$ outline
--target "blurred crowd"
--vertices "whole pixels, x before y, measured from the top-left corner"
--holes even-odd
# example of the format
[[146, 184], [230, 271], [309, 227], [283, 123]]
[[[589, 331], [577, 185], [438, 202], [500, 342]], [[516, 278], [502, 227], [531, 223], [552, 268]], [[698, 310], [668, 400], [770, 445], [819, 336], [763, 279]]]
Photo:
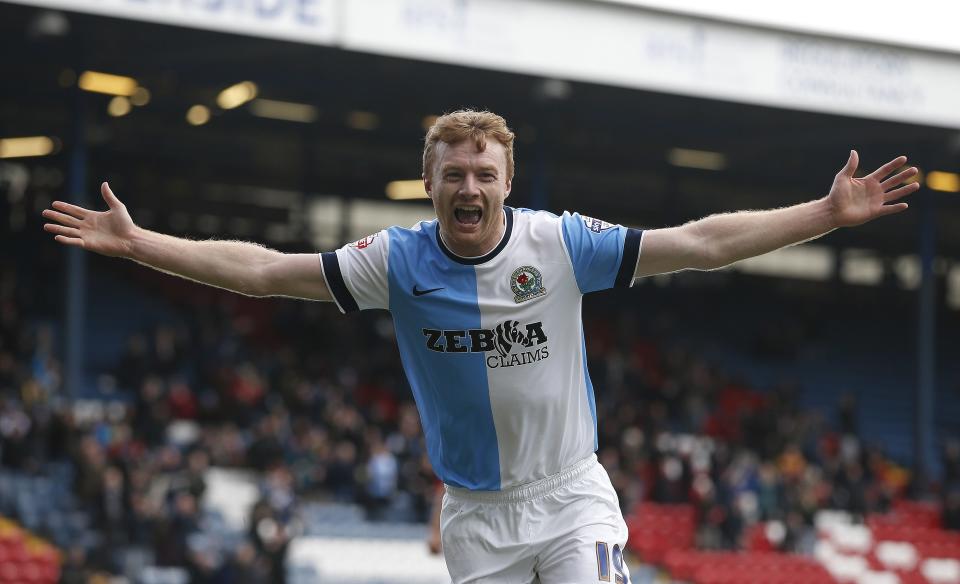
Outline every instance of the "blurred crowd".
[[[98, 375], [99, 390], [108, 390], [109, 407], [92, 407], [88, 400], [66, 399], [56, 327], [19, 310], [30, 304], [13, 270], [5, 270], [0, 288], [0, 462], [4, 471], [42, 475], [50, 463], [67, 460], [72, 468], [72, 489], [79, 507], [90, 511], [98, 539], [80, 542], [66, 553], [64, 581], [83, 581], [90, 573], [120, 570], [115, 552], [126, 546], [148, 549], [154, 565], [189, 567], [193, 582], [283, 582], [287, 542], [302, 529], [296, 513], [298, 504], [311, 500], [362, 504], [369, 519], [426, 523], [430, 515], [436, 483], [426, 456], [418, 415], [397, 364], [388, 321], [381, 317], [351, 321], [335, 315], [333, 307], [308, 303], [257, 301], [214, 292], [203, 301], [179, 305], [183, 317], [178, 324], [163, 323], [131, 335], [115, 367]], [[250, 512], [248, 536], [226, 554], [203, 539], [205, 476], [210, 467], [247, 468], [259, 475], [261, 497]], [[172, 297], [191, 292], [175, 282]]]
[[[12, 267], [5, 267], [0, 284], [0, 472], [43, 473], [50, 463], [69, 461], [77, 506], [89, 510], [96, 539], [69, 547], [65, 557], [64, 582], [81, 582], [93, 571], [119, 571], [114, 551], [129, 546], [147, 549], [156, 566], [188, 566], [194, 582], [284, 582], [283, 563], [289, 541], [303, 529], [297, 509], [311, 500], [362, 504], [370, 521], [427, 522], [437, 485], [425, 453], [418, 416], [400, 366], [389, 315], [381, 311], [343, 318], [332, 305], [284, 300], [253, 300], [159, 276], [147, 276], [179, 316], [132, 333], [116, 365], [100, 373], [100, 391], [108, 391], [115, 405], [92, 411], [64, 395], [61, 329], [44, 320]], [[774, 519], [782, 523], [781, 549], [809, 552], [813, 512], [823, 508], [844, 509], [858, 515], [884, 511], [896, 497], [916, 496], [911, 472], [859, 438], [854, 398], [842, 397], [835, 412], [814, 413], [798, 407], [796, 386], [756, 391], [679, 344], [651, 340], [671, 337], [638, 326], [636, 313], [620, 311], [587, 318], [588, 358], [597, 395], [601, 463], [608, 469], [626, 514], [640, 500], [696, 505], [699, 546], [727, 549], [742, 547], [749, 526]], [[261, 489], [243, 538], [226, 551], [205, 542], [205, 476], [211, 467], [247, 468], [256, 471]], [[960, 443], [951, 440], [945, 448], [939, 495], [943, 497], [943, 525], [960, 530]]]
[[[629, 312], [589, 322], [587, 335], [589, 363], [597, 391], [600, 442], [599, 456], [620, 496], [626, 514], [642, 499], [660, 503], [692, 503], [698, 520], [697, 546], [706, 549], [738, 549], [745, 546], [754, 526], [766, 521], [778, 524], [775, 548], [809, 554], [817, 537], [812, 523], [817, 509], [842, 509], [863, 520], [868, 514], [888, 512], [894, 500], [940, 498], [943, 528], [960, 530], [960, 439], [943, 436], [942, 477], [932, 488], [907, 467], [889, 458], [880, 445], [864, 442], [858, 428], [858, 405], [853, 394], [839, 394], [834, 412], [817, 412], [799, 406], [800, 387], [787, 383], [760, 392], [680, 344], [654, 343], [651, 338], [671, 338], [667, 330], [641, 336]], [[795, 352], [791, 345], [804, 342], [803, 334], [792, 328], [779, 333], [764, 328], [762, 354], [777, 346], [776, 354]]]

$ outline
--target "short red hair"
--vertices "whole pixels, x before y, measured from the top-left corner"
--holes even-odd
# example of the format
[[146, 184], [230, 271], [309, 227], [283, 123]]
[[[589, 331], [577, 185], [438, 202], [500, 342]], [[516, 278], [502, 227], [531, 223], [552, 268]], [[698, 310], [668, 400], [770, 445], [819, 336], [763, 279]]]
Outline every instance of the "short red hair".
[[515, 135], [508, 127], [504, 118], [491, 112], [466, 109], [454, 111], [439, 117], [426, 133], [423, 155], [423, 173], [428, 176], [435, 163], [437, 143], [455, 144], [468, 139], [473, 140], [479, 151], [485, 151], [487, 138], [492, 138], [500, 142], [505, 147], [507, 182], [513, 179], [514, 171], [513, 146]]

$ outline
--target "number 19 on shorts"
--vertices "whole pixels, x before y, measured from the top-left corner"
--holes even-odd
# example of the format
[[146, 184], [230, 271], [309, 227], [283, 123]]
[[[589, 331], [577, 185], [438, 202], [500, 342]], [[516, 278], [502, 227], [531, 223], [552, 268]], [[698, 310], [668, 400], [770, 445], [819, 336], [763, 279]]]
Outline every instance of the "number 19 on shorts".
[[629, 584], [629, 579], [625, 572], [624, 567], [623, 555], [619, 544], [614, 544], [612, 548], [612, 554], [607, 542], [596, 542], [596, 553], [598, 565], [598, 580], [604, 582], [611, 582], [611, 566], [613, 574], [613, 582], [616, 584]]

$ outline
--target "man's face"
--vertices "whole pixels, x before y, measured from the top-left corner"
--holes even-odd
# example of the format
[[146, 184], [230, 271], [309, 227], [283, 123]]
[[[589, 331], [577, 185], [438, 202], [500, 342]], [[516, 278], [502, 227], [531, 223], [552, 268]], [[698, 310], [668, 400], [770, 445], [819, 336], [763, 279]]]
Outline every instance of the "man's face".
[[503, 204], [511, 189], [511, 181], [507, 179], [505, 147], [496, 139], [488, 139], [485, 151], [479, 151], [474, 141], [466, 140], [454, 144], [438, 143], [434, 168], [423, 177], [426, 190], [433, 202], [439, 221], [444, 242], [453, 252], [466, 257], [480, 256], [492, 250], [500, 240], [504, 231]]

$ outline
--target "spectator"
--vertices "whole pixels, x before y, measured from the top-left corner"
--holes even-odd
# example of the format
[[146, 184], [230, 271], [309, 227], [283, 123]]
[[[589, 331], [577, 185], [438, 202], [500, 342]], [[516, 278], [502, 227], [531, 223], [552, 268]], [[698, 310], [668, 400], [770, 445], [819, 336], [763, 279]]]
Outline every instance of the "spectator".
[[366, 484], [365, 501], [368, 515], [368, 519], [375, 521], [384, 520], [387, 516], [387, 512], [397, 487], [398, 477], [398, 465], [395, 457], [386, 447], [382, 440], [379, 431], [372, 429], [368, 433], [368, 440], [369, 455], [366, 467]]

